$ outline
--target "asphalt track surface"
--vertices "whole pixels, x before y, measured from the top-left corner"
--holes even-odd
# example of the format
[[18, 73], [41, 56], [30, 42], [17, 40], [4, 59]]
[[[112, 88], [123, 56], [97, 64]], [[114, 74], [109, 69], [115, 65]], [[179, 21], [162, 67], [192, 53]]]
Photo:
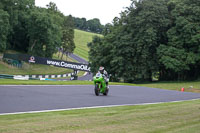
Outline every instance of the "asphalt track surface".
[[11, 85], [7, 86], [0, 86], [0, 114], [21, 112], [34, 111], [50, 110], [65, 109], [87, 107], [101, 106], [124, 105], [132, 105], [150, 103], [168, 102], [177, 101], [197, 99], [200, 99], [200, 93], [195, 93], [183, 92], [167, 90], [153, 88], [130, 86], [110, 86], [110, 90], [108, 96], [102, 96], [104, 95], [96, 96], [94, 93], [94, 86], [90, 85], [55, 86], [51, 85], [43, 86], [36, 86], [32, 85], [26, 86]]
[[72, 53], [72, 54], [69, 55], [70, 57], [74, 59], [80, 63], [88, 64], [88, 62], [84, 59]]

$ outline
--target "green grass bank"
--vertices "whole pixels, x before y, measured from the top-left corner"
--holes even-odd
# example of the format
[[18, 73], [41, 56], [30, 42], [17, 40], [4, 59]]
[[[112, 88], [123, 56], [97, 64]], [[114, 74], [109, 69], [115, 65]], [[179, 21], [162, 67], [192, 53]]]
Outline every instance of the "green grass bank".
[[75, 29], [75, 36], [74, 40], [76, 47], [74, 53], [79, 56], [88, 61], [88, 55], [89, 47], [88, 49], [87, 45], [90, 41], [91, 43], [92, 41], [93, 36], [98, 36], [103, 37], [102, 35], [94, 33], [83, 31]]
[[[41, 65], [35, 64], [29, 65], [28, 63], [24, 63], [23, 68], [19, 68], [13, 67], [1, 61], [0, 62], [0, 74], [20, 75], [24, 75], [43, 74], [62, 74], [69, 73], [73, 72], [73, 70], [62, 68], [55, 67], [51, 66]], [[101, 36], [103, 35], [87, 32], [75, 29], [75, 36], [74, 40], [76, 47], [74, 53], [83, 58], [87, 60], [88, 60], [88, 54], [89, 48], [87, 47], [87, 43], [91, 42], [93, 37], [93, 36], [98, 35], [96, 36]], [[57, 59], [60, 60], [61, 54], [62, 53], [57, 53], [53, 55], [53, 59]], [[76, 62], [76, 61], [72, 59], [67, 57], [64, 54], [63, 59], [63, 60], [72, 61], [72, 62]], [[15, 51], [9, 50], [8, 49], [7, 53], [11, 53], [16, 54], [18, 53], [21, 54], [23, 53]], [[0, 57], [2, 57], [4, 53], [0, 53]]]
[[[74, 71], [70, 69], [56, 67], [52, 66], [37, 64], [31, 64], [24, 62], [22, 68], [19, 68], [9, 65], [1, 60], [0, 61], [0, 74], [18, 75], [27, 75], [42, 74], [40, 75], [45, 74], [49, 75], [52, 74], [61, 74], [70, 73]], [[25, 54], [15, 51], [9, 50], [5, 52], [7, 53], [16, 54]], [[57, 59], [60, 60], [60, 58], [58, 58], [58, 53], [57, 53], [53, 55], [53, 59]], [[72, 59], [68, 58], [65, 56], [64, 55], [63, 60], [68, 61], [72, 61]], [[2, 52], [0, 55], [1, 56], [3, 56]]]

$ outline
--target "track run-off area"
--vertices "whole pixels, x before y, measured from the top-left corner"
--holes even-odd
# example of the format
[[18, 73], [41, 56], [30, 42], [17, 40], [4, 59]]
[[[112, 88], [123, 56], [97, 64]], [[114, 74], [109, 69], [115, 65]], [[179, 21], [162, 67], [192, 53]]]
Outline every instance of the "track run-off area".
[[85, 108], [111, 107], [116, 106], [133, 105], [154, 104], [158, 103], [171, 102], [184, 101], [189, 100], [200, 99], [200, 93], [196, 93], [184, 92], [168, 90], [153, 88], [141, 87], [133, 86], [111, 85], [109, 91], [108, 96], [102, 96], [104, 95], [96, 96], [94, 93], [94, 85], [0, 85], [0, 115], [13, 114], [27, 113], [42, 112], [56, 111], [63, 110], [80, 109]]

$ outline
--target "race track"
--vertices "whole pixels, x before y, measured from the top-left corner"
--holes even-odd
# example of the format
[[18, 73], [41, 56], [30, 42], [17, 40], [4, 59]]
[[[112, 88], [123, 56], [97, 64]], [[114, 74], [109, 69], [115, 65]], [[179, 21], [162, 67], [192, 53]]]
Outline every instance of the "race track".
[[63, 109], [75, 108], [88, 107], [98, 106], [121, 105], [131, 105], [149, 103], [166, 102], [175, 101], [196, 99], [200, 99], [200, 93], [194, 93], [174, 91], [143, 87], [127, 86], [110, 86], [110, 91], [108, 96], [95, 96], [94, 91], [94, 86], [90, 85], [58, 86], [49, 85], [43, 86], [36, 86], [32, 85], [28, 86], [8, 85], [10, 86], [0, 86], [0, 114], [21, 112], [34, 111], [50, 110]]

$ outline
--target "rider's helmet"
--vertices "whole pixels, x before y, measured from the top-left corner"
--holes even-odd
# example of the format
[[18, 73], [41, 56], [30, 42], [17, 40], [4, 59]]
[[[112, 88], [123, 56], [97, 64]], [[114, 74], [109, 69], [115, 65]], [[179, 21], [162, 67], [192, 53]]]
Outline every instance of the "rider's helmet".
[[99, 69], [99, 71], [102, 75], [104, 71], [104, 67], [102, 65]]

